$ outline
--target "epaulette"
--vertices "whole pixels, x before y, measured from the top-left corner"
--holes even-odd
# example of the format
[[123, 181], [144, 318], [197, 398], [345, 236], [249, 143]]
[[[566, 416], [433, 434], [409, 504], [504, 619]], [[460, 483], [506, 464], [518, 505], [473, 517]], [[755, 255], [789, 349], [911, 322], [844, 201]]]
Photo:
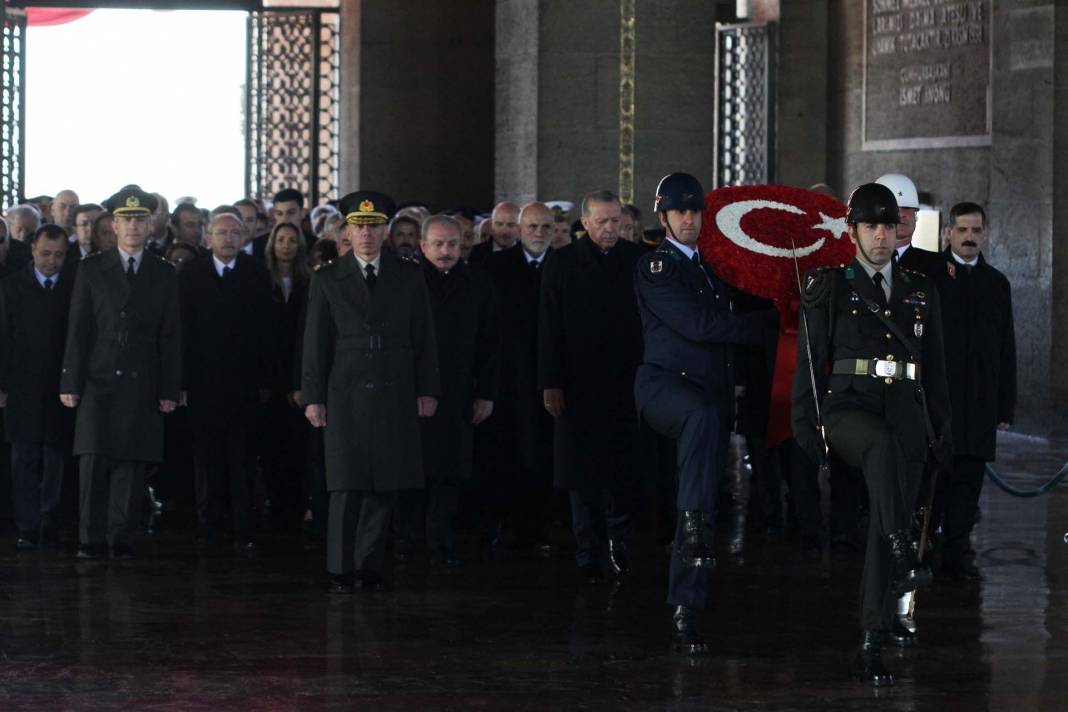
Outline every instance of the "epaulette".
[[329, 260], [319, 264], [314, 267], [313, 270], [315, 272], [321, 271], [320, 270], [325, 267], [334, 265], [334, 260]]
[[803, 284], [802, 303], [805, 308], [811, 308], [821, 306], [825, 303], [833, 287], [839, 271], [844, 265], [839, 266], [822, 266], [811, 270], [805, 275]]

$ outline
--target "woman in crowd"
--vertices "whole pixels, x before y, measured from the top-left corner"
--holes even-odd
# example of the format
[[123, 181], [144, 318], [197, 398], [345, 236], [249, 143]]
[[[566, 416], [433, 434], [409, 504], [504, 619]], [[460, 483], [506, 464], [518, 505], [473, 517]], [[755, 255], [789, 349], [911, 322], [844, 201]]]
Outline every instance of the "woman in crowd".
[[299, 346], [299, 330], [311, 273], [307, 265], [306, 242], [296, 227], [288, 223], [278, 223], [271, 231], [265, 249], [265, 258], [272, 284], [272, 322], [275, 339], [274, 370], [271, 387], [271, 397], [264, 409], [264, 426], [262, 430], [265, 439], [262, 445], [264, 483], [268, 511], [274, 515], [295, 514], [294, 509], [302, 502], [300, 473], [304, 472], [308, 425], [296, 397], [299, 383], [295, 357]]

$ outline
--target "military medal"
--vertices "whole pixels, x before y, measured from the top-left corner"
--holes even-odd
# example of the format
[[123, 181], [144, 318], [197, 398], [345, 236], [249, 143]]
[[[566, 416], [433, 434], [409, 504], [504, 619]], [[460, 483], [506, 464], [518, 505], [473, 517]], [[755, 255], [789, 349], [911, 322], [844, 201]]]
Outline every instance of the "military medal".
[[922, 337], [924, 330], [923, 322], [917, 321], [914, 324], [914, 332], [917, 337]]

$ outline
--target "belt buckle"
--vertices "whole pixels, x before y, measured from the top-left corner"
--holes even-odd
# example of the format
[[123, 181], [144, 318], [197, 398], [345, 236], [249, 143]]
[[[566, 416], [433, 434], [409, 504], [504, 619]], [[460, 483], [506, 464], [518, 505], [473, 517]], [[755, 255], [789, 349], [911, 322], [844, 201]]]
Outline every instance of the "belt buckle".
[[875, 375], [879, 377], [896, 377], [898, 368], [898, 362], [894, 361], [876, 360]]

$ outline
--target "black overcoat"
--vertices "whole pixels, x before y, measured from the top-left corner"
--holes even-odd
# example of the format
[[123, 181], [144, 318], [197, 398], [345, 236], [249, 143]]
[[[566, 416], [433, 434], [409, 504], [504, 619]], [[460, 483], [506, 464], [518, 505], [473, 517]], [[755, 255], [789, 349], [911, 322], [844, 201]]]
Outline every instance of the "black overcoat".
[[509, 469], [517, 467], [540, 472], [548, 471], [551, 466], [553, 420], [545, 410], [538, 382], [538, 305], [544, 266], [536, 268], [529, 265], [522, 248], [493, 252], [482, 265], [492, 282], [500, 309], [501, 339], [500, 376], [493, 416], [477, 428], [478, 457], [489, 469]]
[[638, 423], [633, 394], [636, 370], [642, 359], [642, 329], [633, 286], [635, 267], [642, 250], [636, 245], [620, 239], [606, 255], [586, 236], [550, 255], [544, 268], [540, 302], [539, 353], [539, 380], [541, 389], [562, 388], [566, 406], [554, 427], [554, 483], [560, 488], [595, 490], [632, 474]]
[[160, 462], [163, 452], [163, 415], [159, 409], [159, 400], [178, 401], [181, 378], [181, 337], [178, 281], [173, 265], [146, 251], [133, 285], [128, 282], [117, 247], [88, 257], [79, 266], [72, 297], [60, 392], [81, 395], [76, 416], [74, 454], [98, 454], [118, 460]]
[[322, 404], [326, 406], [325, 451], [328, 491], [353, 490], [384, 492], [423, 487], [424, 479], [416, 396], [440, 396], [439, 370], [432, 314], [426, 285], [420, 265], [382, 252], [375, 291], [371, 295], [356, 257], [352, 252], [320, 268], [312, 279], [308, 298], [302, 360], [302, 398], [306, 404]]
[[996, 427], [999, 422], [1013, 423], [1017, 393], [1016, 348], [1010, 283], [1002, 273], [988, 264], [981, 255], [976, 267], [968, 268], [955, 262], [947, 250], [946, 263], [937, 280], [941, 301], [948, 386], [953, 416], [954, 453], [994, 461], [996, 454]]
[[31, 264], [2, 280], [0, 284], [0, 320], [0, 389], [8, 395], [6, 411], [6, 437], [9, 442], [43, 442], [68, 445], [73, 429], [73, 411], [60, 403], [59, 388], [73, 282], [70, 276], [60, 273], [51, 291], [42, 287]]
[[271, 282], [266, 268], [244, 253], [239, 253], [232, 271], [224, 278], [218, 274], [212, 254], [206, 253], [184, 266], [179, 276], [181, 309], [183, 357], [183, 388], [186, 392], [192, 429], [217, 427], [238, 419], [249, 420], [254, 419], [260, 390], [271, 388], [273, 345], [271, 335]]
[[421, 260], [431, 302], [439, 359], [441, 394], [435, 416], [421, 421], [424, 468], [428, 482], [455, 484], [471, 476], [473, 443], [472, 404], [474, 400], [496, 401], [499, 366], [500, 340], [497, 301], [488, 277], [481, 271], [459, 263], [446, 275], [425, 260]]

